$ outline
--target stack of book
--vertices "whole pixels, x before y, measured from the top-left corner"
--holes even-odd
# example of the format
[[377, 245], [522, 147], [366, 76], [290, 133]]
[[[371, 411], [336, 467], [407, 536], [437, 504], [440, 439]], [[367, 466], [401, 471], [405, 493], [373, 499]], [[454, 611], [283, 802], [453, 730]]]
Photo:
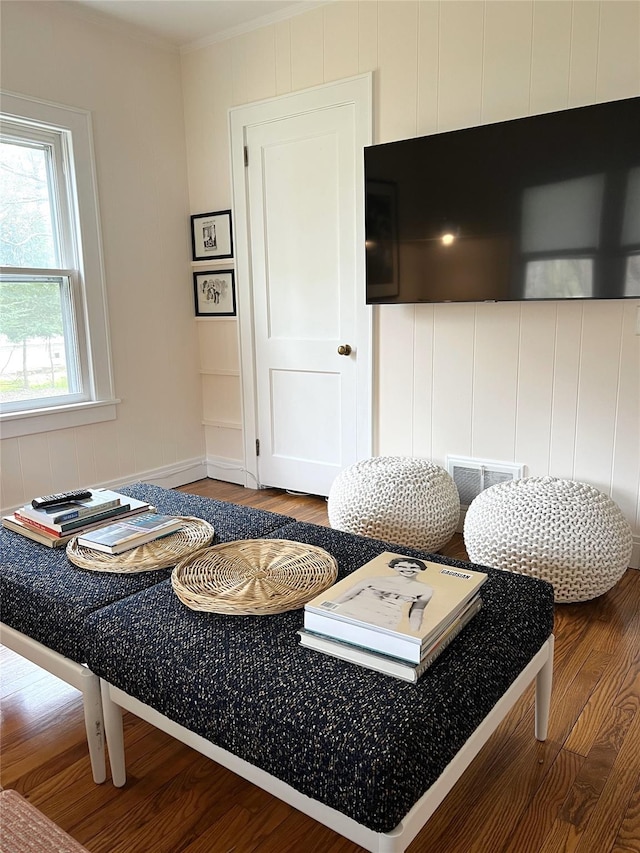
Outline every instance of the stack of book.
[[414, 683], [478, 612], [482, 605], [480, 589], [487, 579], [486, 573], [416, 559], [400, 554], [385, 552], [363, 566], [306, 604], [304, 614], [304, 629], [299, 632], [302, 646]]
[[46, 496], [49, 498], [58, 497], [58, 502], [40, 505], [43, 499], [36, 498], [33, 502], [24, 506], [2, 519], [2, 526], [51, 548], [62, 547], [73, 537], [108, 524], [117, 518], [124, 519], [153, 509], [149, 503], [132, 498], [107, 489], [99, 488], [76, 493], [87, 495], [82, 497], [73, 497], [75, 493], [67, 493], [70, 497], [66, 500], [61, 496]]

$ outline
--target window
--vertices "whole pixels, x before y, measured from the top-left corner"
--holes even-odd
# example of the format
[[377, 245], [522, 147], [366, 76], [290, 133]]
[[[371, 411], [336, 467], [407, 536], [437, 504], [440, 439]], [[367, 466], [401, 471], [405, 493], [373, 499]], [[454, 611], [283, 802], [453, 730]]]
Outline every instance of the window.
[[3, 438], [115, 418], [115, 400], [113, 396], [97, 208], [91, 146], [90, 117], [86, 112], [3, 94], [0, 130], [0, 400]]

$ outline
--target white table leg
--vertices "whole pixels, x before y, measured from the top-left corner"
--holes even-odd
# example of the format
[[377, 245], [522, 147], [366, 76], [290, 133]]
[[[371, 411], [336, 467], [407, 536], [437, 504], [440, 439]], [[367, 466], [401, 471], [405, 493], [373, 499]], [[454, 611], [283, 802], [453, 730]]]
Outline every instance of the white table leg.
[[122, 787], [126, 782], [126, 771], [122, 717], [122, 709], [112, 701], [110, 694], [110, 685], [102, 679], [101, 685], [105, 732], [113, 783], [117, 787]]
[[100, 681], [98, 677], [85, 667], [82, 670], [80, 679], [81, 683], [80, 688], [82, 692], [86, 734], [93, 776], [95, 783], [103, 783], [106, 778], [106, 768], [104, 738], [104, 728], [102, 706], [100, 691]]
[[104, 740], [104, 731], [99, 678], [85, 666], [66, 657], [4, 623], [0, 623], [0, 643], [55, 676], [63, 680], [82, 693], [86, 733], [93, 777], [96, 783], [103, 783], [106, 778], [106, 770]]
[[552, 634], [548, 640], [549, 652], [549, 656], [546, 662], [536, 677], [535, 710], [535, 736], [538, 740], [542, 741], [546, 740], [547, 735], [552, 687], [553, 667], [554, 637]]

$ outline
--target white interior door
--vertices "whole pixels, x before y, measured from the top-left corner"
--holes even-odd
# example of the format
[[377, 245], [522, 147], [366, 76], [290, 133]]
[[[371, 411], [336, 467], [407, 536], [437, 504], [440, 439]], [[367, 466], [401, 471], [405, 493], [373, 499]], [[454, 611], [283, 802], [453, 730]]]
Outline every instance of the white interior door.
[[[287, 108], [279, 114], [244, 124], [243, 142], [246, 148], [243, 195], [246, 206], [246, 260], [251, 282], [252, 392], [255, 438], [259, 440], [259, 455], [256, 459], [256, 478], [261, 485], [327, 495], [334, 478], [343, 467], [371, 453], [370, 311], [364, 304], [364, 280], [363, 143], [369, 141], [358, 131], [354, 101], [332, 102], [325, 91], [322, 104], [306, 104], [289, 95]], [[245, 417], [249, 455], [252, 449], [251, 419]], [[246, 339], [247, 331], [241, 307], [241, 337]], [[238, 270], [239, 292], [243, 290], [242, 269]], [[339, 354], [339, 347], [351, 348], [348, 354]], [[319, 90], [310, 90], [313, 103]], [[236, 231], [241, 227], [236, 213]]]

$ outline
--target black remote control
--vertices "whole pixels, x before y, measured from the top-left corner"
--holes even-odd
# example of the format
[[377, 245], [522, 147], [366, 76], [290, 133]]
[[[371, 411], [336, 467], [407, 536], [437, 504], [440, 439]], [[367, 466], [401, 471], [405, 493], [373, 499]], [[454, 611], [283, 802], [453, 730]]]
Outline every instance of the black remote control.
[[82, 490], [75, 490], [62, 493], [43, 496], [32, 500], [32, 507], [35, 509], [40, 509], [83, 499], [90, 498], [92, 494], [89, 490], [84, 489]]

